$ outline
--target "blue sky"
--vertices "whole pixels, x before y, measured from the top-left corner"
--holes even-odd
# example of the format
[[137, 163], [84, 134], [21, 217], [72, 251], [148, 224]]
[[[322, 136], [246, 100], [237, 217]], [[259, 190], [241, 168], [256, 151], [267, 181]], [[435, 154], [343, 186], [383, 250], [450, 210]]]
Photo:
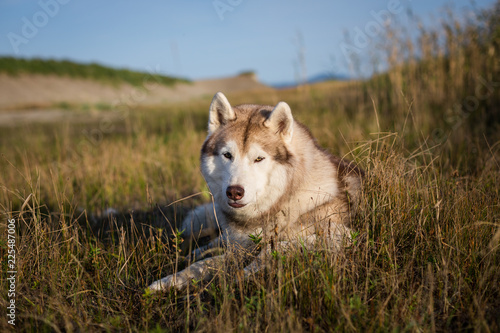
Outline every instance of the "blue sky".
[[[299, 72], [299, 49], [303, 50], [305, 69], [308, 76], [329, 72], [349, 74], [349, 66], [341, 47], [345, 31], [353, 36], [356, 32], [375, 27], [373, 40], [377, 35], [375, 13], [389, 13], [392, 19], [403, 19], [409, 8], [416, 15], [431, 24], [438, 18], [444, 5], [451, 5], [459, 13], [470, 6], [470, 0], [459, 0], [451, 2], [446, 0], [311, 0], [146, 0], [142, 1], [122, 0], [0, 0], [0, 56], [37, 57], [72, 60], [85, 63], [92, 62], [144, 71], [156, 71], [166, 74], [195, 79], [213, 78], [233, 75], [246, 70], [255, 70], [262, 81], [268, 83], [293, 82]], [[493, 4], [495, 0], [475, 0], [475, 7], [483, 8]], [[371, 38], [368, 34], [368, 44], [357, 50], [369, 51]]]

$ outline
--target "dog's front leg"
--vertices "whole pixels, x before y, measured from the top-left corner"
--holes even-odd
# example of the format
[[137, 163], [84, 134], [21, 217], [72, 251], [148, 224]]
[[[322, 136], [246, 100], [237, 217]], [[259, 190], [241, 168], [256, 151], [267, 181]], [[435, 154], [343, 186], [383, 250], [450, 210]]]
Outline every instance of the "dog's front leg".
[[251, 263], [244, 268], [244, 275], [245, 279], [246, 279], [255, 273], [261, 270], [267, 266], [272, 257], [274, 251], [278, 252], [283, 253], [290, 251], [294, 247], [298, 245], [294, 242], [284, 241], [279, 241], [275, 246], [274, 250], [272, 248], [270, 244], [267, 245]]
[[212, 240], [207, 244], [197, 248], [193, 250], [187, 258], [188, 262], [193, 262], [198, 260], [202, 258], [206, 253], [208, 251], [212, 249], [223, 248], [224, 246], [223, 240], [224, 242], [224, 240], [222, 236], [220, 236]]
[[[274, 250], [269, 243], [250, 264], [244, 268], [244, 273], [245, 279], [266, 267], [271, 259], [274, 251], [283, 254], [292, 250], [302, 248], [306, 250], [326, 250], [336, 252], [340, 251], [343, 244], [351, 239], [351, 229], [341, 224], [336, 224], [329, 229], [329, 234], [324, 237], [320, 237], [316, 234], [312, 234], [308, 232], [304, 232], [298, 236], [289, 241], [280, 241], [275, 244]], [[322, 239], [325, 242], [321, 242]]]
[[254, 243], [250, 239], [246, 233], [243, 233], [230, 227], [226, 227], [223, 231], [217, 238], [213, 239], [207, 244], [197, 248], [193, 250], [187, 258], [188, 262], [193, 262], [203, 258], [205, 256], [212, 250], [222, 249], [226, 249], [229, 244], [232, 244], [237, 246], [238, 251], [254, 250]]
[[205, 281], [210, 279], [214, 275], [213, 273], [222, 267], [224, 255], [214, 256], [194, 263], [185, 269], [177, 273], [168, 276], [160, 280], [153, 282], [147, 289], [152, 292], [165, 291], [173, 287], [177, 289], [181, 289], [185, 287], [193, 280], [201, 280]]
[[246, 279], [250, 276], [266, 267], [273, 256], [273, 252], [275, 251], [278, 253], [283, 254], [297, 249], [314, 250], [318, 242], [318, 237], [316, 234], [304, 233], [304, 234], [290, 241], [280, 241], [275, 244], [274, 250], [269, 243], [250, 264], [244, 268], [244, 275]]

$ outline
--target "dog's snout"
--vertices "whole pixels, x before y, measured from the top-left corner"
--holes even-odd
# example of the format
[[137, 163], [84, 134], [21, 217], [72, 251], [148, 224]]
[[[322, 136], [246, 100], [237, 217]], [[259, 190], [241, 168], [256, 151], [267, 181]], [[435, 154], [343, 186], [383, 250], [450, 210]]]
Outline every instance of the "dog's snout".
[[244, 196], [245, 191], [243, 187], [238, 185], [233, 185], [235, 186], [229, 186], [226, 190], [226, 194], [228, 198], [236, 201], [242, 199]]

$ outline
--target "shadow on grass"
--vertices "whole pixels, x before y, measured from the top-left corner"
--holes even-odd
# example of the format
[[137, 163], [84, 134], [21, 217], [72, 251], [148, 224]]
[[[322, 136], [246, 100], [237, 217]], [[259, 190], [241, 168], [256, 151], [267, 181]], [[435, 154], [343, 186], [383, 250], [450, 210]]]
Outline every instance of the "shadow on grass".
[[126, 235], [129, 241], [135, 242], [141, 239], [145, 240], [152, 239], [161, 239], [161, 242], [171, 247], [177, 231], [182, 231], [181, 228], [182, 221], [189, 211], [190, 207], [178, 204], [162, 205], [158, 205], [146, 210], [132, 210], [120, 211], [113, 209], [109, 209], [98, 215], [87, 215], [81, 214], [78, 220], [79, 224], [84, 228], [88, 229], [92, 236], [101, 241], [105, 244], [111, 242], [118, 242], [120, 238]]

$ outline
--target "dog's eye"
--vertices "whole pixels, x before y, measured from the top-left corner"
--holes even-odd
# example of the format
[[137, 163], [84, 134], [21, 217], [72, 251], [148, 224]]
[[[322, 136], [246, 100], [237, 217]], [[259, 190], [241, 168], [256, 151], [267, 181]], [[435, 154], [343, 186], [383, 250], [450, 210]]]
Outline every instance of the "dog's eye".
[[265, 158], [260, 156], [256, 158], [254, 162], [258, 163], [259, 162], [263, 161]]
[[227, 152], [223, 154], [224, 157], [228, 159], [232, 159], [232, 154], [228, 152]]

